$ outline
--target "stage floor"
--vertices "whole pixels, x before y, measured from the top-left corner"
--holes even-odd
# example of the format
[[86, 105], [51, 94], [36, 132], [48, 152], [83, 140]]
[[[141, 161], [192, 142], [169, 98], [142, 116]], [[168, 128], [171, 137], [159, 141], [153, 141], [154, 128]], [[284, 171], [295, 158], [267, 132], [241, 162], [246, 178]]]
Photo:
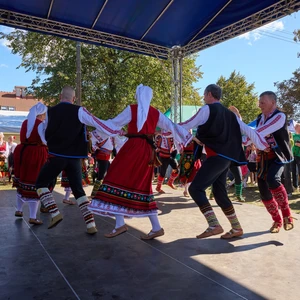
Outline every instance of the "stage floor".
[[[63, 189], [56, 186], [54, 196], [65, 219], [57, 227], [47, 230], [50, 215], [40, 213], [40, 217], [45, 223], [41, 226], [28, 225], [28, 207], [24, 207], [24, 217], [19, 219], [14, 216], [15, 190], [0, 190], [0, 299], [20, 300], [77, 299], [152, 300], [181, 299], [191, 300], [210, 299], [283, 299], [296, 300], [300, 299], [300, 288], [299, 284], [300, 272], [300, 230], [299, 221], [295, 220], [295, 228], [287, 233], [283, 228], [279, 234], [268, 233], [272, 220], [264, 208], [249, 204], [233, 203], [245, 233], [242, 239], [223, 240], [216, 236], [201, 240], [194, 237], [207, 228], [204, 218], [195, 204], [190, 198], [183, 198], [181, 190], [174, 191], [166, 187], [167, 194], [156, 196], [160, 210], [159, 218], [166, 235], [155, 240], [144, 242], [138, 237], [151, 229], [148, 218], [134, 219], [126, 221], [130, 231], [112, 239], [107, 239], [102, 235], [113, 230], [114, 219], [95, 216], [99, 233], [91, 237], [85, 233], [85, 225], [78, 207], [63, 205]], [[217, 215], [225, 231], [230, 229], [229, 223], [216, 203], [212, 200]], [[92, 190], [88, 187], [87, 194]]]

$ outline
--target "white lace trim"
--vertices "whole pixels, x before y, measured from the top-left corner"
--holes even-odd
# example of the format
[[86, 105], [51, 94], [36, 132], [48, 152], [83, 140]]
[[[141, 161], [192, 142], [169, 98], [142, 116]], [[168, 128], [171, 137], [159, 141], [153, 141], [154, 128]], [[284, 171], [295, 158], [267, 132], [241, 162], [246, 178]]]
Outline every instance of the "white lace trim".
[[37, 198], [27, 198], [22, 196], [21, 194], [17, 193], [17, 197], [22, 201], [25, 203], [35, 202], [39, 202], [40, 200]]
[[92, 200], [92, 201], [87, 208], [95, 214], [103, 216], [110, 217], [117, 215], [123, 215], [123, 216], [128, 218], [137, 217], [145, 217], [153, 215], [157, 215], [157, 209], [150, 210], [144, 211], [146, 210], [137, 210], [130, 208], [125, 207], [120, 205], [116, 205], [98, 200]]

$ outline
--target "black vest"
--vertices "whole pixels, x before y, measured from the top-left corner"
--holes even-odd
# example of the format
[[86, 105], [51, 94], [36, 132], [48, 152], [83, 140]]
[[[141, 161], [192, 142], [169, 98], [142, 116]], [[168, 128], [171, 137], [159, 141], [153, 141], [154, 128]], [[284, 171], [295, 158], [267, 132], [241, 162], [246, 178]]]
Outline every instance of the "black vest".
[[45, 135], [50, 155], [51, 154], [58, 156], [74, 158], [83, 158], [87, 157], [88, 141], [87, 141], [85, 125], [80, 122], [78, 117], [78, 113], [80, 106], [75, 105], [65, 102], [61, 102], [55, 106], [48, 109], [48, 123]]
[[[270, 136], [265, 137], [268, 143], [271, 144], [272, 149], [275, 153], [278, 159], [277, 161], [281, 163], [287, 163], [293, 160], [293, 157], [290, 144], [290, 140], [288, 131], [287, 126], [287, 121], [286, 121], [283, 127], [269, 135]], [[268, 117], [265, 121], [265, 122], [271, 118], [275, 115], [282, 112], [277, 109], [276, 109], [271, 116]], [[256, 126], [258, 126], [262, 116], [262, 114], [260, 114], [257, 119], [256, 122]], [[274, 142], [275, 139], [275, 144]]]
[[209, 118], [205, 124], [198, 126], [196, 137], [206, 146], [215, 152], [219, 155], [231, 161], [236, 165], [248, 164], [242, 147], [242, 136], [239, 124], [234, 113], [229, 110], [219, 103], [214, 104], [208, 104], [210, 112]]

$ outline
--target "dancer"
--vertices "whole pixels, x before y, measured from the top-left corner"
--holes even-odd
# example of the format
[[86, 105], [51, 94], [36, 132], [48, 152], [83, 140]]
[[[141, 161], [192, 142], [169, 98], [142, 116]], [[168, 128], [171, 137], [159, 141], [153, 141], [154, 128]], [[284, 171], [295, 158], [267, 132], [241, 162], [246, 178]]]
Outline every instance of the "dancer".
[[60, 96], [60, 103], [52, 107], [48, 111], [48, 122], [46, 128], [46, 138], [49, 151], [49, 158], [41, 170], [36, 182], [37, 192], [42, 202], [51, 215], [51, 220], [48, 229], [52, 228], [62, 221], [63, 217], [58, 209], [52, 194], [48, 189], [48, 185], [55, 180], [62, 170], [66, 171], [71, 187], [77, 203], [82, 213], [86, 226], [88, 234], [95, 234], [97, 231], [93, 215], [87, 208], [89, 202], [82, 187], [82, 170], [81, 159], [87, 157], [88, 143], [85, 125], [92, 126], [106, 134], [112, 135], [121, 133], [120, 131], [112, 132], [106, 130], [105, 122], [95, 117], [84, 108], [73, 104], [75, 99], [75, 92], [73, 88], [67, 86], [64, 87]]
[[15, 175], [13, 181], [13, 186], [17, 188], [16, 203], [17, 210], [14, 215], [17, 217], [23, 217], [23, 207], [24, 203], [28, 203], [29, 207], [30, 217], [29, 224], [40, 225], [44, 223], [42, 221], [37, 219], [37, 213], [39, 202], [39, 197], [36, 191], [35, 182], [42, 167], [47, 160], [48, 154], [46, 143], [44, 136], [44, 121], [46, 117], [47, 108], [43, 103], [38, 103], [30, 109], [27, 119], [22, 124], [20, 134], [20, 144], [16, 146], [14, 153], [14, 169]]
[[89, 206], [90, 210], [97, 214], [105, 216], [115, 216], [116, 220], [115, 228], [109, 233], [104, 235], [109, 239], [127, 231], [128, 229], [124, 221], [124, 217], [149, 217], [152, 227], [148, 234], [141, 236], [142, 239], [149, 240], [164, 235], [164, 231], [158, 220], [157, 205], [154, 199], [152, 191], [152, 179], [156, 156], [154, 141], [155, 128], [158, 127], [172, 131], [173, 137], [180, 143], [187, 144], [193, 138], [190, 133], [179, 126], [172, 123], [172, 121], [150, 105], [152, 97], [152, 90], [150, 87], [139, 85], [136, 91], [136, 96], [137, 104], [128, 106], [125, 110], [116, 117], [110, 121], [112, 129], [117, 130], [128, 124], [128, 134], [126, 135], [129, 139], [121, 149], [112, 163], [96, 195]]
[[[258, 151], [257, 155], [258, 167], [257, 173], [258, 181], [258, 186], [261, 198], [264, 205], [274, 221], [270, 229], [270, 233], [278, 233], [283, 225], [285, 230], [291, 230], [294, 226], [288, 201], [288, 195], [281, 181], [281, 176], [284, 169], [284, 164], [291, 162], [293, 158], [291, 151], [289, 134], [287, 128], [286, 115], [277, 108], [277, 97], [275, 93], [271, 91], [265, 91], [259, 97], [259, 105], [261, 112], [256, 121], [256, 130], [260, 135], [265, 137], [270, 148], [269, 152]], [[279, 210], [281, 210], [282, 218], [279, 211]]]
[[158, 156], [160, 163], [162, 164], [159, 166], [159, 173], [157, 178], [157, 182], [156, 191], [160, 193], [161, 194], [165, 193], [161, 188], [164, 181], [167, 169], [169, 165], [171, 166], [172, 170], [172, 172], [169, 179], [167, 183], [172, 189], [176, 189], [177, 188], [173, 184], [178, 175], [178, 164], [175, 158], [173, 158], [172, 153], [174, 150], [175, 152], [173, 138], [167, 137], [166, 137], [162, 134], [157, 134], [155, 140], [157, 148]]
[[269, 146], [256, 132], [245, 124], [233, 113], [222, 105], [220, 101], [222, 94], [222, 89], [217, 85], [211, 84], [206, 87], [204, 94], [204, 100], [206, 104], [198, 112], [195, 116], [180, 125], [189, 130], [198, 126], [196, 137], [204, 144], [208, 157], [201, 166], [189, 188], [189, 193], [200, 209], [207, 221], [208, 227], [204, 232], [197, 236], [197, 238], [203, 238], [223, 233], [223, 229], [218, 220], [206, 196], [206, 189], [212, 185], [213, 194], [217, 203], [222, 209], [231, 224], [231, 230], [220, 237], [226, 239], [241, 236], [243, 231], [232, 204], [227, 194], [226, 185], [226, 178], [228, 169], [232, 161], [238, 165], [247, 164], [242, 145], [242, 132], [250, 137], [259, 149], [265, 149]]
[[94, 184], [92, 192], [90, 197], [94, 197], [99, 188], [100, 187], [110, 165], [110, 161], [113, 150], [115, 149], [116, 155], [127, 140], [128, 139], [124, 137], [122, 140], [119, 136], [112, 137], [108, 137], [104, 139], [102, 138], [100, 133], [96, 130], [91, 132], [92, 152], [93, 150], [94, 154], [96, 160], [98, 172], [97, 173], [97, 178]]
[[188, 191], [188, 189], [195, 176], [201, 165], [200, 157], [201, 157], [203, 146], [198, 145], [195, 141], [193, 141], [187, 145], [183, 150], [180, 160], [179, 165], [180, 169], [179, 174], [179, 179], [182, 184], [183, 184], [184, 188], [183, 196], [187, 197], [189, 196]]

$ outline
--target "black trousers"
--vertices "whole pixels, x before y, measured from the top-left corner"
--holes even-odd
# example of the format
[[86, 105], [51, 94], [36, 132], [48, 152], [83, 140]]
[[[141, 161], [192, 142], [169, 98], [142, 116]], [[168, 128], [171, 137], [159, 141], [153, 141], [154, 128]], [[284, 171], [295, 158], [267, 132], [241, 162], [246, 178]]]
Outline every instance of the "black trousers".
[[191, 196], [196, 203], [200, 207], [210, 203], [206, 196], [206, 189], [212, 185], [212, 189], [215, 199], [217, 203], [222, 209], [226, 209], [232, 206], [232, 204], [228, 196], [226, 188], [226, 182], [227, 172], [230, 165], [231, 161], [219, 156], [213, 156], [208, 158], [204, 161], [202, 166], [198, 171], [194, 179], [189, 188], [189, 192]]
[[[269, 189], [269, 188], [274, 189], [278, 188], [281, 184], [281, 176], [283, 172], [284, 168], [284, 164], [276, 164], [274, 160], [272, 161], [268, 161], [268, 168], [267, 172], [266, 179], [260, 178], [258, 178], [258, 186], [260, 194], [262, 200], [271, 200], [273, 196], [272, 195]], [[258, 169], [260, 169], [260, 164], [258, 164]]]
[[233, 165], [231, 162], [230, 168], [229, 168], [234, 177], [235, 181], [236, 186], [237, 185], [240, 185], [242, 182], [242, 177], [241, 168], [239, 166]]
[[53, 182], [63, 169], [65, 171], [71, 188], [75, 198], [76, 199], [86, 195], [84, 190], [82, 186], [82, 166], [80, 158], [69, 158], [54, 156], [56, 157], [50, 157], [46, 163], [45, 163], [40, 172], [36, 182], [36, 189], [43, 188], [48, 188], [49, 184]]
[[159, 161], [160, 160], [162, 164], [159, 168], [159, 174], [161, 177], [165, 177], [166, 172], [169, 165], [171, 166], [173, 170], [177, 170], [178, 164], [177, 166], [177, 162], [174, 158], [170, 157], [170, 158], [159, 157]]
[[103, 180], [103, 179], [105, 176], [107, 172], [110, 165], [110, 164], [109, 160], [97, 160], [98, 168], [97, 180]]

